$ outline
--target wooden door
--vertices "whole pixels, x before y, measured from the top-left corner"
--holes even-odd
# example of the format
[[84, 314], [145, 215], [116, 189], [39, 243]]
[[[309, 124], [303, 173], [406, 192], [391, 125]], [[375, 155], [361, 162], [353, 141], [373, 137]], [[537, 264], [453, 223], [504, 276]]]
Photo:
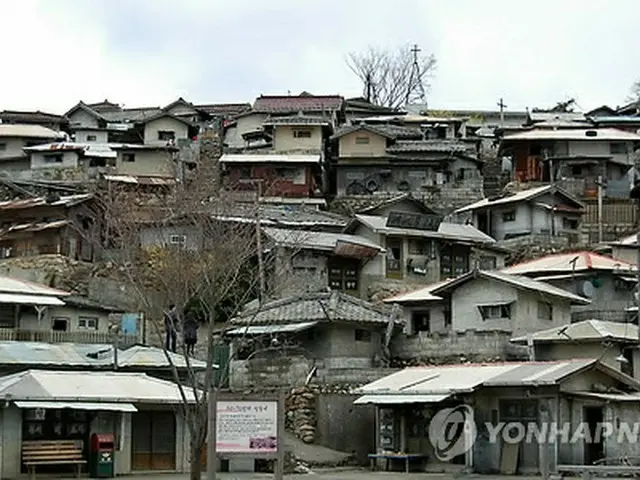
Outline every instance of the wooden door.
[[176, 470], [176, 424], [175, 416], [172, 412], [160, 411], [143, 411], [132, 414], [132, 470], [138, 471], [159, 470]]

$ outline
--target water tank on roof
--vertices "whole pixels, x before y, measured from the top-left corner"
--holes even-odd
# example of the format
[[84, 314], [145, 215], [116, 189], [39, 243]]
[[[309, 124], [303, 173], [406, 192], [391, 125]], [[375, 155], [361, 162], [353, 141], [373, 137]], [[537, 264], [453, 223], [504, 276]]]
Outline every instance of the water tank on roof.
[[587, 298], [592, 298], [593, 295], [595, 291], [595, 288], [591, 281], [587, 280], [585, 280], [579, 284], [578, 292], [580, 296]]

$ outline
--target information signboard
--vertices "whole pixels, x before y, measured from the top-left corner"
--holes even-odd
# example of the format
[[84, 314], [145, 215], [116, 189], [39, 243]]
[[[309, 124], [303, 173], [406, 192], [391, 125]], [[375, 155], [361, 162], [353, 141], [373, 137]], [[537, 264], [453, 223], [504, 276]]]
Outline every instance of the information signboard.
[[221, 453], [276, 453], [278, 433], [277, 401], [218, 401], [216, 412], [216, 452]]

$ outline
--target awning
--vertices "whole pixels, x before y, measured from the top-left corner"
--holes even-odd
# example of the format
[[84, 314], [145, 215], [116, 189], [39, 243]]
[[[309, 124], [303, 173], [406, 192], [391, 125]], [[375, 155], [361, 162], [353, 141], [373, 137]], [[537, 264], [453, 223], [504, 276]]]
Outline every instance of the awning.
[[622, 402], [640, 402], [640, 393], [623, 394], [625, 393], [609, 393], [587, 392], [575, 392], [574, 395], [582, 397], [611, 401]]
[[226, 332], [226, 335], [255, 335], [279, 333], [293, 333], [303, 331], [311, 328], [319, 322], [305, 322], [303, 323], [276, 325], [265, 325], [245, 326]]
[[0, 303], [2, 303], [32, 305], [51, 306], [64, 306], [65, 304], [62, 300], [56, 297], [48, 296], [5, 293], [0, 293]]
[[78, 410], [105, 411], [134, 412], [138, 411], [134, 405], [129, 403], [101, 403], [79, 402], [67, 402], [45, 401], [15, 401], [15, 405], [20, 408], [29, 409], [62, 409], [66, 408]]
[[433, 395], [404, 394], [393, 395], [379, 394], [377, 395], [365, 395], [354, 401], [354, 404], [360, 405], [365, 404], [375, 404], [379, 405], [400, 404], [423, 403], [437, 403], [442, 401], [451, 396], [447, 394]]
[[506, 306], [510, 305], [514, 303], [514, 301], [494, 301], [496, 302], [482, 303], [475, 305], [480, 308], [483, 307], [491, 307]]

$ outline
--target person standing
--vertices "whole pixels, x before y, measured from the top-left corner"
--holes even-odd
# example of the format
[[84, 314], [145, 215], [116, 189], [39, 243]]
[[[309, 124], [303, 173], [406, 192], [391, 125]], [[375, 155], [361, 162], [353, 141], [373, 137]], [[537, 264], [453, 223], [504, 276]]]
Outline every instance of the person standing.
[[165, 348], [167, 351], [176, 352], [177, 337], [178, 319], [177, 309], [175, 304], [171, 304], [168, 311], [164, 313], [165, 333]]
[[192, 356], [195, 350], [195, 346], [197, 342], [197, 331], [199, 326], [197, 321], [192, 312], [187, 312], [184, 322], [183, 331], [184, 341], [186, 349], [186, 353], [188, 356]]

